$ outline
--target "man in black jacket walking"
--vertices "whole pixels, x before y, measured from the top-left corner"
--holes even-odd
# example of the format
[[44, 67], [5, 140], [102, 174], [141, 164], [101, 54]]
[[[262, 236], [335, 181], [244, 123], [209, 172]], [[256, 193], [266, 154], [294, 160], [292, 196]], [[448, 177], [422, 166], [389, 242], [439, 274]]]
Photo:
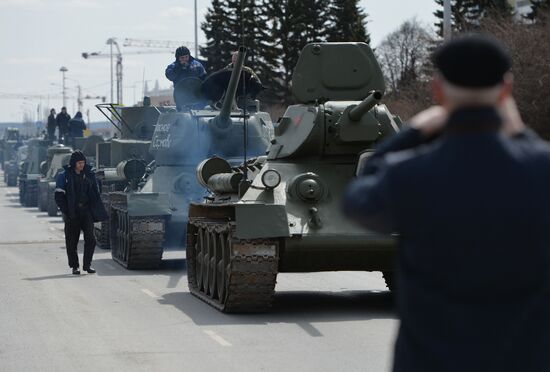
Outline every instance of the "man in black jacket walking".
[[82, 152], [77, 150], [72, 153], [69, 164], [57, 177], [56, 181], [55, 200], [63, 215], [65, 223], [65, 235], [68, 264], [72, 269], [72, 274], [80, 275], [77, 248], [81, 230], [84, 236], [84, 246], [83, 269], [89, 273], [97, 272], [91, 267], [92, 259], [96, 242], [93, 231], [95, 222], [106, 220], [108, 216], [101, 201], [98, 183]]
[[400, 326], [395, 349], [394, 372], [412, 371], [430, 372], [458, 371], [538, 372], [550, 370], [550, 148], [523, 126], [511, 97], [512, 78], [510, 56], [498, 42], [479, 35], [455, 38], [437, 51], [434, 60], [437, 71], [433, 83], [434, 98], [443, 107], [434, 107], [412, 118], [410, 127], [380, 146], [376, 153], [366, 162], [362, 174], [348, 188], [344, 202], [345, 213], [372, 231], [399, 234], [400, 243], [397, 254], [397, 288], [396, 297]]

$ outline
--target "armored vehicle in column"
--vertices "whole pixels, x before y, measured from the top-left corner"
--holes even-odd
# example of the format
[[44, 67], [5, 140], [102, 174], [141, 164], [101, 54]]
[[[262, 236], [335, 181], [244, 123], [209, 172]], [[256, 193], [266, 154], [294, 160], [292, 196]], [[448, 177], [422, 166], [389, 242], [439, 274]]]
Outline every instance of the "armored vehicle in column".
[[346, 219], [341, 212], [341, 196], [348, 183], [357, 173], [362, 161], [379, 141], [398, 132], [401, 124], [399, 118], [391, 114], [385, 105], [379, 103], [385, 89], [382, 72], [372, 51], [366, 43], [317, 43], [304, 46], [293, 74], [292, 91], [298, 103], [289, 107], [275, 126], [275, 134], [266, 156], [251, 160], [239, 167], [232, 167], [230, 163], [216, 157], [203, 161], [197, 169], [197, 178], [211, 194], [204, 202], [190, 204], [187, 234], [187, 278], [191, 293], [223, 312], [259, 312], [268, 310], [272, 303], [277, 274], [281, 272], [305, 272], [346, 270], [367, 271], [382, 271], [389, 282], [393, 271], [394, 238], [366, 231]]
[[[180, 248], [185, 245], [188, 206], [190, 202], [201, 200], [205, 191], [195, 181], [195, 170], [198, 163], [208, 157], [215, 155], [223, 156], [236, 163], [241, 162], [245, 154], [244, 139], [248, 142], [248, 156], [264, 155], [274, 130], [268, 113], [258, 111], [258, 102], [252, 99], [258, 88], [250, 74], [242, 71], [245, 51], [242, 47], [234, 69], [216, 72], [203, 81], [193, 78], [182, 80], [174, 90], [178, 109], [161, 114], [156, 125], [150, 150], [155, 160], [136, 191], [111, 194], [111, 250], [113, 259], [129, 269], [155, 268], [159, 266], [165, 247], [174, 246]], [[243, 108], [238, 108], [234, 101], [241, 96], [250, 98], [244, 101]]]
[[18, 181], [19, 185], [20, 201], [21, 204], [26, 207], [38, 207], [39, 184], [39, 180], [41, 172], [41, 163], [47, 158], [47, 149], [49, 146], [49, 141], [41, 139], [33, 138], [28, 141], [27, 146], [27, 156], [25, 160], [20, 163]]
[[[149, 152], [151, 140], [158, 117], [167, 108], [150, 106], [145, 98], [146, 105], [140, 106], [127, 107], [110, 104], [101, 104], [96, 106], [112, 124], [117, 129], [117, 137], [109, 141], [97, 144], [96, 175], [101, 184], [102, 192], [101, 197], [107, 211], [110, 211], [110, 192], [123, 191], [128, 187], [136, 184], [136, 176], [138, 181], [143, 177], [146, 166], [154, 159]], [[110, 248], [109, 228], [110, 222], [104, 221], [95, 224], [94, 233], [99, 247], [105, 249]]]
[[4, 172], [4, 181], [7, 186], [17, 186], [18, 169], [18, 165], [16, 160], [17, 150], [22, 144], [19, 133], [19, 129], [15, 128], [7, 128], [4, 132], [3, 138], [0, 143], [0, 159], [2, 168]]
[[105, 142], [102, 136], [95, 134], [85, 137], [75, 137], [73, 142], [74, 144], [74, 150], [81, 150], [86, 157], [87, 163], [94, 167], [96, 163], [96, 152], [97, 144]]
[[63, 166], [68, 164], [72, 150], [71, 148], [61, 144], [48, 147], [47, 152], [47, 159], [41, 163], [41, 173], [38, 186], [39, 190], [38, 205], [39, 210], [45, 212], [47, 211], [49, 216], [57, 216], [57, 208], [54, 197], [55, 191], [55, 178], [60, 171], [62, 171]]

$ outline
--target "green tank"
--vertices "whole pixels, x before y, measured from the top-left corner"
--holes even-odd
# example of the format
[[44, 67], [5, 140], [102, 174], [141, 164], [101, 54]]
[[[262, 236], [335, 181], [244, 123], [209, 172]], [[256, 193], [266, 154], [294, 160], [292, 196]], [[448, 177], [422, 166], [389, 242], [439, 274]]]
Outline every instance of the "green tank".
[[41, 163], [47, 158], [47, 149], [49, 146], [49, 141], [41, 139], [34, 138], [27, 141], [27, 157], [19, 166], [19, 173], [18, 177], [20, 200], [21, 204], [26, 207], [38, 207], [39, 184], [39, 180], [41, 172]]
[[19, 170], [17, 162], [17, 150], [22, 143], [19, 133], [19, 128], [10, 128], [5, 129], [3, 137], [0, 143], [0, 160], [1, 166], [4, 172], [4, 181], [6, 185], [12, 187], [17, 185], [17, 179]]
[[[96, 153], [96, 175], [101, 185], [101, 197], [107, 212], [111, 208], [111, 193], [125, 190], [129, 186], [135, 185], [143, 176], [145, 171], [145, 165], [152, 161], [152, 156], [148, 153], [155, 125], [160, 114], [167, 109], [163, 107], [156, 107], [148, 105], [127, 107], [110, 104], [101, 104], [96, 106], [112, 124], [116, 130], [116, 137], [109, 141], [97, 144]], [[94, 232], [99, 247], [103, 249], [110, 249], [110, 243], [109, 230], [110, 220], [95, 223]]]
[[86, 157], [87, 163], [93, 167], [95, 167], [96, 161], [96, 153], [97, 145], [100, 143], [106, 142], [101, 135], [93, 134], [87, 137], [75, 137], [73, 142], [74, 144], [73, 149], [82, 151], [82, 152]]
[[72, 150], [71, 148], [61, 144], [57, 144], [47, 148], [47, 159], [41, 163], [41, 174], [38, 183], [39, 190], [38, 207], [40, 211], [47, 212], [49, 216], [57, 216], [57, 208], [54, 197], [55, 191], [55, 178], [64, 165], [68, 164]]
[[401, 121], [379, 102], [385, 89], [382, 72], [372, 51], [366, 43], [315, 43], [304, 46], [293, 74], [292, 91], [298, 103], [289, 107], [275, 126], [275, 135], [267, 154], [235, 167], [223, 159], [214, 156], [197, 166], [197, 180], [209, 190], [209, 196], [201, 203], [192, 203], [189, 209], [189, 221], [187, 231], [187, 274], [189, 288], [192, 294], [223, 312], [259, 312], [268, 310], [272, 303], [277, 274], [281, 272], [308, 272], [350, 270], [365, 271], [382, 271], [387, 279], [391, 280], [395, 242], [393, 237], [366, 231], [346, 219], [341, 212], [341, 194], [379, 141], [399, 131]]
[[[170, 247], [180, 249], [184, 246], [189, 202], [201, 200], [205, 192], [195, 179], [195, 169], [200, 161], [214, 155], [223, 156], [236, 163], [241, 162], [244, 154], [243, 140], [246, 134], [249, 155], [255, 156], [264, 154], [272, 136], [273, 128], [269, 114], [259, 111], [259, 102], [253, 99], [258, 88], [250, 78], [250, 74], [242, 71], [245, 52], [244, 47], [240, 52], [234, 69], [216, 72], [205, 79], [187, 78], [175, 87], [175, 97], [178, 108], [161, 114], [158, 119], [149, 152], [154, 156], [154, 162], [149, 165], [145, 176], [136, 189], [111, 194], [111, 250], [113, 259], [128, 269], [157, 268], [161, 262], [164, 249]], [[249, 97], [240, 108], [234, 103], [241, 97]]]

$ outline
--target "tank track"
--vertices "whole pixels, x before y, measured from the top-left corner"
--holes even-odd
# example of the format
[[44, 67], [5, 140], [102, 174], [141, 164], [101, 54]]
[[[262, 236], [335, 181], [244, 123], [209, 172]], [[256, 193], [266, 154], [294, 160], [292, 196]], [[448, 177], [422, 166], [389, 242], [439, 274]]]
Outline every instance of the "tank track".
[[28, 207], [37, 207], [38, 205], [38, 199], [39, 195], [38, 184], [37, 182], [30, 182], [27, 184], [26, 199], [25, 206]]
[[17, 176], [18, 176], [17, 172], [9, 170], [5, 170], [5, 181], [8, 187], [13, 187], [17, 186]]
[[192, 218], [188, 224], [186, 249], [188, 286], [191, 293], [212, 306], [225, 313], [254, 313], [267, 311], [271, 306], [273, 301], [278, 270], [278, 241], [269, 239], [241, 240], [234, 238], [234, 223], [221, 220], [208, 220], [196, 218]]
[[38, 199], [37, 204], [38, 202], [38, 208], [41, 212], [45, 212], [47, 211], [48, 195], [48, 185], [47, 183], [39, 182], [39, 192]]
[[47, 202], [46, 206], [47, 208], [48, 216], [52, 217], [57, 216], [58, 212], [58, 208], [56, 203], [55, 200], [55, 190], [51, 188], [48, 185], [47, 196]]
[[23, 179], [19, 179], [18, 185], [19, 191], [19, 201], [22, 206], [24, 206], [25, 202], [26, 182], [27, 181]]
[[[99, 248], [104, 249], [110, 249], [110, 222], [109, 220], [103, 221], [95, 224], [94, 229], [94, 235], [96, 239]], [[109, 193], [101, 193], [101, 199], [106, 210], [110, 211]]]
[[38, 207], [38, 196], [39, 192], [38, 187], [38, 182], [25, 180], [23, 184], [20, 188], [20, 200], [21, 204], [25, 207]]
[[155, 269], [159, 267], [162, 259], [164, 238], [166, 227], [166, 218], [162, 216], [129, 216], [125, 204], [112, 202], [110, 210], [110, 243], [112, 258], [124, 267], [128, 269]]

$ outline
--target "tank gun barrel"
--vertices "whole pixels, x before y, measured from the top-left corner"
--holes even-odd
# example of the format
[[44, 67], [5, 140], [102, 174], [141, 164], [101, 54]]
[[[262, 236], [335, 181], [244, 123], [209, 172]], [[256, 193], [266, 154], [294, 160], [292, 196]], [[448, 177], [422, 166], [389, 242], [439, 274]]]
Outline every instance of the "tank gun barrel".
[[360, 103], [352, 109], [350, 110], [348, 115], [350, 120], [354, 121], [358, 121], [379, 102], [382, 97], [382, 92], [374, 90], [370, 91], [366, 98]]
[[230, 116], [233, 104], [238, 86], [239, 78], [241, 74], [244, 63], [244, 59], [247, 51], [245, 47], [239, 47], [237, 58], [233, 68], [220, 113], [214, 118], [214, 124], [219, 127], [226, 128], [230, 126], [231, 122]]

